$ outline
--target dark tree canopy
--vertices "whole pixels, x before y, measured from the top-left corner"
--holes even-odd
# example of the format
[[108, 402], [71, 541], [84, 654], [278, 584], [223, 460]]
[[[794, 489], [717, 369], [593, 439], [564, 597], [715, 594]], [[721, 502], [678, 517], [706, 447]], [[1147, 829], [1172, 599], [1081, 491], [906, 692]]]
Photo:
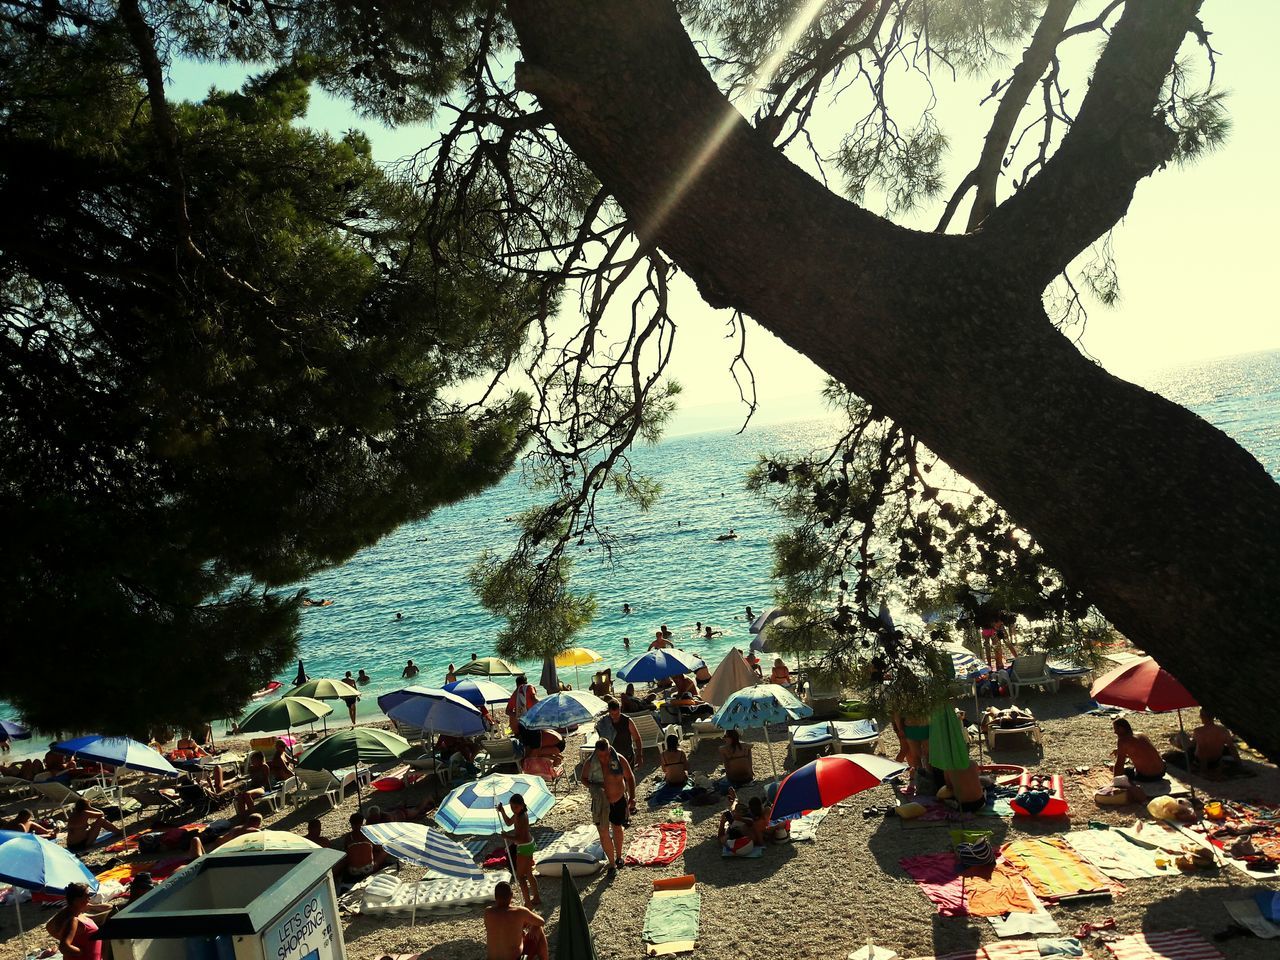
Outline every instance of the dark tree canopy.
[[[658, 490], [629, 470], [628, 447], [656, 437], [679, 389], [664, 376], [677, 331], [668, 291], [678, 271], [691, 278], [742, 347], [732, 366], [749, 409], [755, 404], [743, 316], [751, 316], [865, 401], [873, 434], [851, 459], [925, 446], [1000, 506], [993, 522], [1036, 546], [1007, 563], [1048, 562], [1059, 579], [1035, 604], [1074, 608], [1087, 600], [1265, 750], [1280, 752], [1280, 706], [1241, 711], [1258, 690], [1226, 662], [1203, 663], [1199, 644], [1212, 632], [1259, 657], [1277, 637], [1273, 584], [1280, 579], [1280, 489], [1250, 455], [1188, 411], [1109, 375], [1079, 353], [1061, 330], [1079, 320], [1083, 293], [1113, 301], [1117, 277], [1106, 240], [1144, 178], [1219, 144], [1227, 129], [1211, 37], [1195, 0], [624, 0], [361, 0], [284, 6], [253, 0], [2, 3], [5, 43], [23, 56], [108, 63], [110, 81], [92, 85], [93, 115], [138, 153], [49, 139], [90, 168], [90, 188], [55, 190], [73, 230], [105, 230], [113, 268], [170, 251], [162, 285], [103, 272], [67, 229], [52, 237], [53, 291], [87, 281], [102, 321], [76, 301], [73, 324], [131, 333], [125, 345], [173, 351], [186, 391], [150, 391], [118, 377], [94, 401], [144, 412], [119, 460], [153, 466], [155, 423], [200, 423], [194, 450], [256, 450], [238, 470], [208, 454], [195, 472], [168, 462], [129, 498], [183, 531], [136, 543], [139, 557], [178, 555], [211, 579], [183, 595], [191, 610], [239, 578], [279, 584], [496, 475], [512, 461], [520, 422], [534, 441], [525, 464], [549, 502], [529, 512], [512, 557], [487, 557], [474, 573], [481, 599], [509, 619], [502, 652], [535, 656], [569, 641], [592, 607], [567, 584], [573, 548], [612, 540], [595, 522], [594, 498], [606, 489], [644, 505]], [[312, 79], [381, 121], [431, 121], [430, 142], [388, 174], [321, 176], [320, 197], [353, 180], [366, 191], [315, 212], [304, 185], [256, 176], [277, 140], [308, 135], [255, 117], [274, 133], [256, 144], [203, 138], [200, 108], [166, 104], [162, 71], [181, 56], [267, 61], [284, 71], [244, 97], [287, 109], [266, 90], [290, 77]], [[946, 183], [947, 134], [930, 95], [960, 74], [990, 81], [990, 127], [966, 177]], [[874, 628], [876, 590], [840, 587], [846, 569], [812, 556], [815, 596], [833, 617]], [[527, 415], [489, 390], [476, 408], [449, 408], [439, 391], [479, 375], [532, 389]], [[247, 442], [213, 398], [228, 383], [287, 445]], [[47, 281], [24, 265], [10, 296], [20, 307], [5, 349], [27, 342]], [[329, 504], [360, 502], [355, 532], [313, 531], [318, 490]], [[413, 428], [422, 417], [457, 471], [424, 475]], [[56, 124], [71, 100], [30, 97], [5, 122]], [[901, 525], [900, 562], [935, 567], [924, 523]], [[300, 271], [295, 231], [324, 247], [342, 269]], [[936, 207], [936, 231], [907, 230], [892, 219]], [[143, 288], [120, 313], [100, 306], [125, 282]], [[123, 179], [130, 226], [107, 193]], [[362, 350], [369, 303], [383, 323]], [[854, 655], [861, 636], [852, 630], [831, 656]], [[557, 316], [560, 292], [579, 311], [576, 324]], [[403, 403], [358, 402], [389, 389]], [[219, 354], [187, 353], [211, 336]], [[42, 488], [19, 477], [6, 495]], [[22, 265], [22, 252], [6, 240], [5, 259]], [[243, 522], [224, 530], [229, 504]], [[24, 501], [20, 529], [37, 512]]]

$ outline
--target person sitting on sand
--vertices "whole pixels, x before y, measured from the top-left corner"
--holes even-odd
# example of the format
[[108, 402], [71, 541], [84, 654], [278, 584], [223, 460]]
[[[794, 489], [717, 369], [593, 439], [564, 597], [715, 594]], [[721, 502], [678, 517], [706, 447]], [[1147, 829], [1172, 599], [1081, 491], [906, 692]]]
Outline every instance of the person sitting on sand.
[[513, 891], [509, 882], [501, 881], [494, 887], [494, 903], [485, 909], [484, 916], [486, 939], [487, 960], [549, 960], [549, 947], [544, 930], [544, 919], [537, 913], [524, 906], [512, 905]]
[[306, 831], [304, 835], [306, 839], [323, 848], [329, 846], [329, 842], [323, 835], [323, 827], [321, 819], [312, 819], [308, 821]]
[[[1211, 775], [1219, 771], [1224, 763], [1239, 762], [1234, 746], [1234, 738], [1229, 730], [1216, 722], [1214, 715], [1207, 708], [1201, 708], [1199, 713], [1201, 724], [1188, 735], [1180, 733], [1171, 735], [1172, 742], [1179, 750], [1192, 753], [1193, 771]], [[1185, 757], [1181, 754], [1165, 754], [1166, 760], [1185, 766]]]
[[51, 840], [55, 838], [57, 833], [56, 829], [48, 829], [35, 819], [32, 811], [24, 808], [19, 810], [15, 819], [4, 828], [12, 831], [32, 834]]
[[497, 803], [496, 809], [504, 824], [512, 828], [511, 837], [515, 850], [515, 871], [525, 905], [532, 907], [540, 906], [542, 902], [537, 880], [534, 874], [534, 857], [537, 847], [532, 835], [529, 820], [528, 809], [522, 794], [511, 795], [511, 811], [509, 815], [503, 803]]
[[409, 659], [405, 667], [402, 672], [402, 679], [413, 679], [419, 674], [419, 668], [415, 665], [413, 660]]
[[264, 819], [262, 815], [256, 812], [248, 815], [244, 823], [233, 828], [220, 836], [212, 846], [222, 846], [239, 837], [262, 832]]
[[677, 735], [671, 734], [666, 737], [666, 748], [661, 753], [659, 758], [665, 784], [683, 788], [689, 781], [687, 754], [680, 747], [680, 739]]
[[729, 789], [729, 808], [722, 814], [718, 829], [718, 839], [722, 847], [735, 855], [741, 856], [750, 853], [756, 847], [764, 845], [768, 828], [768, 815], [760, 798], [753, 796], [745, 806], [738, 802], [736, 791]]
[[123, 836], [121, 829], [107, 819], [104, 812], [91, 806], [87, 800], [82, 798], [77, 800], [67, 824], [66, 847], [68, 851], [75, 853], [84, 852], [91, 848], [105, 828], [111, 834]]
[[719, 750], [720, 756], [725, 769], [725, 785], [730, 788], [743, 786], [754, 780], [752, 762], [751, 745], [741, 743], [740, 733], [735, 728], [725, 731], [724, 743]]
[[769, 682], [775, 684], [786, 686], [790, 685], [792, 681], [790, 672], [784, 662], [781, 658], [775, 658], [771, 672]]
[[357, 811], [349, 817], [350, 831], [333, 842], [332, 847], [343, 851], [346, 856], [335, 866], [335, 872], [339, 880], [349, 882], [357, 881], [379, 869], [387, 863], [388, 856], [381, 846], [372, 843], [363, 833], [361, 829], [366, 822], [364, 815]]
[[1166, 771], [1165, 761], [1149, 738], [1144, 735], [1135, 735], [1130, 724], [1126, 719], [1118, 718], [1113, 723], [1113, 729], [1117, 736], [1117, 748], [1113, 752], [1115, 759], [1112, 770], [1115, 776], [1126, 775], [1132, 780], [1145, 781], [1157, 781], [1163, 779]]

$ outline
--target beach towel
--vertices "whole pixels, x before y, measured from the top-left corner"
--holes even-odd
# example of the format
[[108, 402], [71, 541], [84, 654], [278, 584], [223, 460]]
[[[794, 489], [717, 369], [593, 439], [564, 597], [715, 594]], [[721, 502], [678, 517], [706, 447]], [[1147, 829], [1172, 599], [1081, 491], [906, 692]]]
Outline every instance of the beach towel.
[[1034, 905], [1018, 872], [1002, 860], [994, 865], [959, 870], [956, 855], [949, 851], [905, 858], [899, 863], [934, 905], [941, 916], [999, 916], [1009, 913], [1032, 913]]
[[629, 865], [654, 866], [670, 864], [683, 854], [687, 840], [687, 829], [685, 823], [666, 823], [653, 826], [643, 827], [633, 831], [626, 851], [625, 862]]
[[750, 852], [744, 854], [735, 852], [725, 845], [721, 845], [720, 856], [725, 859], [757, 859], [764, 856], [765, 850], [764, 846], [754, 846]]
[[694, 788], [691, 780], [683, 786], [662, 783], [654, 787], [648, 798], [648, 804], [651, 810], [678, 801], [686, 804]]
[[1133, 934], [1105, 944], [1117, 960], [1225, 960], [1224, 955], [1197, 931], [1190, 929], [1180, 929], [1175, 931]]
[[830, 808], [821, 808], [808, 814], [791, 820], [789, 833], [791, 841], [815, 841], [817, 828], [830, 812]]
[[1126, 880], [1176, 875], [1177, 871], [1169, 868], [1161, 869], [1155, 865], [1156, 856], [1153, 850], [1132, 842], [1118, 831], [1089, 829], [1069, 832], [1062, 838], [1080, 855], [1112, 879]]
[[1005, 859], [1014, 867], [1022, 871], [1038, 896], [1048, 902], [1053, 902], [1062, 897], [1085, 893], [1104, 893], [1119, 894], [1125, 888], [1118, 881], [1112, 880], [1078, 854], [1059, 837], [1021, 839], [1006, 845], [1002, 850]]
[[1022, 942], [996, 943], [971, 948], [947, 954], [930, 957], [913, 958], [913, 960], [1040, 960], [1041, 955], [1035, 941], [1026, 941]]
[[1031, 889], [1024, 878], [1023, 885], [1028, 898], [1033, 906], [1033, 913], [1013, 913], [1003, 916], [987, 918], [997, 936], [1002, 938], [1035, 935], [1059, 936], [1062, 932], [1057, 923]]
[[941, 770], [964, 770], [970, 763], [967, 737], [954, 710], [949, 704], [933, 713], [930, 718], [929, 761], [932, 766]]
[[693, 951], [696, 944], [701, 906], [701, 897], [696, 888], [693, 877], [673, 878], [662, 882], [665, 887], [688, 881], [684, 889], [656, 889], [647, 907], [644, 920], [643, 933], [647, 955], [652, 956], [662, 956]]

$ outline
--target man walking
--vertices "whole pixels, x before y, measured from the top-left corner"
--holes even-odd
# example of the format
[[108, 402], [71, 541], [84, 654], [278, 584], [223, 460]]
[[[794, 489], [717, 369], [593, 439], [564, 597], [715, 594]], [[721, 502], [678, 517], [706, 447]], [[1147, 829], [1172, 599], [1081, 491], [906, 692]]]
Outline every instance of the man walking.
[[598, 830], [602, 848], [611, 875], [624, 865], [624, 830], [636, 808], [636, 783], [630, 763], [613, 749], [607, 740], [601, 738], [596, 743], [593, 751], [582, 764], [580, 779], [588, 788], [591, 798], [592, 818]]

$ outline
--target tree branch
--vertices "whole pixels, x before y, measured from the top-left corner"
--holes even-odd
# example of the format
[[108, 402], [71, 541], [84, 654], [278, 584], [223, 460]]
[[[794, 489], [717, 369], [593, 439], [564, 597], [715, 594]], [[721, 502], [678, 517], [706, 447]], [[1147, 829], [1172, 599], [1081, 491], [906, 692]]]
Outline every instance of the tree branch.
[[1050, 63], [1076, 0], [1050, 0], [1020, 63], [1016, 67], [987, 134], [975, 172], [976, 192], [967, 227], [971, 232], [996, 208], [997, 183], [1002, 160], [1019, 117], [1037, 83]]
[[983, 226], [1030, 284], [1040, 289], [1126, 213], [1138, 182], [1171, 160], [1178, 140], [1159, 110], [1161, 90], [1185, 35], [1194, 28], [1201, 0], [1129, 0], [1096, 65], [1089, 90], [1072, 125], [1055, 154], [1019, 193], [1005, 201], [988, 216]]

